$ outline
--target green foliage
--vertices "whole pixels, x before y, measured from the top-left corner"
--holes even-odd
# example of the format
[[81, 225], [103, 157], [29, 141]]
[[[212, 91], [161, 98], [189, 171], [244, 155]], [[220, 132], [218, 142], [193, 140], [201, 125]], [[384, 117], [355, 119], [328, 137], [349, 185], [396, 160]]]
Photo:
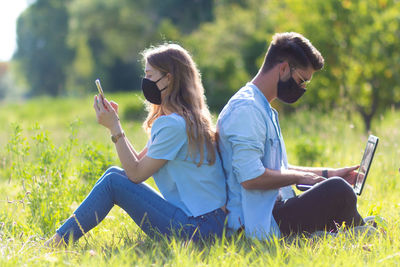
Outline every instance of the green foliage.
[[[400, 35], [400, 21], [399, 16], [400, 2], [388, 0], [376, 1], [307, 1], [289, 0], [284, 2], [286, 10], [282, 16], [296, 17], [300, 14], [309, 14], [296, 20], [288, 20], [287, 27], [302, 33], [310, 39], [322, 53], [326, 59], [326, 69], [314, 79], [310, 90], [316, 91], [306, 98], [305, 104], [315, 107], [321, 107], [332, 108], [341, 106], [353, 112], [358, 112], [363, 118], [367, 130], [371, 129], [371, 120], [378, 113], [383, 113], [391, 104], [399, 103], [400, 99], [398, 84], [400, 80], [398, 61], [400, 57], [400, 53], [398, 49], [399, 39], [394, 37]], [[307, 12], [310, 10], [318, 10], [318, 12]]]
[[110, 157], [109, 151], [103, 146], [96, 144], [92, 143], [90, 144], [85, 144], [80, 150], [80, 154], [82, 158], [80, 165], [78, 169], [78, 177], [84, 179], [88, 184], [92, 185], [95, 180], [110, 166], [111, 166], [112, 160]]
[[144, 98], [139, 92], [137, 95], [136, 93], [134, 98], [133, 96], [132, 99], [124, 108], [122, 115], [125, 120], [136, 121], [143, 121], [145, 118], [147, 114]]
[[87, 90], [87, 80], [93, 80], [98, 77], [102, 79], [104, 87], [109, 91], [126, 91], [140, 88], [140, 79], [143, 74], [140, 52], [150, 45], [168, 40], [180, 40], [181, 31], [189, 32], [203, 21], [212, 20], [212, 1], [184, 1], [180, 0], [158, 1], [136, 1], [81, 0], [72, 2], [68, 7], [70, 17], [70, 25], [68, 37], [69, 44], [76, 52], [73, 64], [69, 67], [68, 80], [74, 94]]
[[178, 27], [181, 32], [185, 33], [189, 33], [198, 26], [201, 22], [210, 21], [213, 19], [213, 9], [214, 1], [210, 0], [193, 1], [179, 0], [164, 0], [166, 1], [149, 0], [149, 5], [153, 11], [160, 19], [165, 18], [169, 20]]
[[[245, 63], [241, 55], [242, 49], [241, 50], [242, 43], [254, 33], [254, 25], [250, 23], [253, 13], [249, 10], [244, 10], [237, 6], [232, 6], [229, 10], [223, 5], [216, 10], [216, 21], [204, 24], [195, 32], [184, 40], [184, 47], [190, 47], [193, 52], [195, 60], [199, 66], [202, 73], [203, 81], [206, 91], [207, 101], [211, 108], [217, 111], [221, 110], [231, 96], [251, 78], [245, 67], [251, 63]], [[249, 42], [245, 41], [247, 46], [250, 46]], [[235, 16], [234, 20], [230, 19]]]
[[321, 143], [318, 138], [314, 137], [310, 138], [306, 138], [302, 137], [304, 138], [299, 138], [295, 148], [296, 157], [300, 166], [312, 166], [318, 163], [318, 165], [322, 165], [325, 161], [324, 154], [324, 147]]
[[290, 112], [302, 107], [307, 107], [324, 112], [339, 108], [348, 113], [360, 113], [367, 131], [371, 128], [372, 119], [383, 113], [392, 105], [399, 106], [400, 100], [399, 86], [400, 78], [399, 59], [400, 21], [399, 16], [400, 2], [395, 0], [328, 0], [324, 1], [304, 0], [288, 0], [276, 1], [254, 0], [185, 1], [181, 0], [152, 1], [69, 0], [39, 0], [34, 2], [20, 18], [18, 24], [18, 49], [15, 58], [32, 94], [68, 94], [81, 96], [91, 90], [94, 79], [101, 78], [106, 91], [126, 91], [140, 88], [140, 79], [143, 74], [140, 52], [151, 45], [167, 42], [180, 43], [192, 53], [201, 71], [209, 106], [215, 111], [221, 110], [229, 97], [254, 76], [259, 69], [272, 36], [275, 32], [296, 31], [307, 37], [322, 53], [326, 60], [325, 68], [316, 74], [305, 95], [296, 105], [279, 107]]
[[[79, 196], [88, 191], [95, 181], [107, 167], [111, 165], [111, 160], [109, 156], [105, 156], [104, 150], [95, 145], [85, 145], [81, 151], [76, 151], [79, 146], [76, 138], [79, 125], [79, 122], [75, 122], [70, 125], [70, 135], [67, 141], [62, 145], [58, 147], [52, 144], [46, 131], [42, 131], [39, 125], [35, 125], [31, 143], [24, 137], [22, 128], [18, 125], [14, 125], [14, 134], [11, 138], [7, 146], [8, 156], [13, 162], [10, 167], [11, 178], [20, 182], [23, 189], [18, 195], [18, 198], [22, 199], [31, 215], [28, 218], [27, 223], [36, 227], [44, 233], [54, 230], [54, 227], [62, 220], [68, 217], [71, 211], [69, 205], [64, 204], [69, 202], [80, 200]], [[77, 174], [83, 179], [83, 181], [77, 178], [75, 172], [71, 167], [73, 157], [79, 158], [80, 165], [77, 170]], [[86, 183], [82, 182], [86, 179]]]

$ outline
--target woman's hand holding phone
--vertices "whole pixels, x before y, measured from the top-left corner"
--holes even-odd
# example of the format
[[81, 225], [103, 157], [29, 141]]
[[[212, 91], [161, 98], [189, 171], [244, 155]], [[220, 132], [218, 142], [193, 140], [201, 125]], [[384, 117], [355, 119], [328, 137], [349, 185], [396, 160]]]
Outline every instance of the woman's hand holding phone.
[[107, 99], [103, 99], [103, 101], [101, 104], [99, 97], [95, 95], [94, 99], [94, 103], [93, 105], [95, 110], [98, 123], [104, 126], [109, 129], [112, 133], [116, 131], [117, 133], [121, 127], [117, 111], [116, 111], [112, 105]]
[[118, 104], [117, 103], [113, 101], [109, 101], [111, 105], [114, 109], [117, 114], [118, 114]]
[[99, 79], [96, 79], [95, 82], [96, 86], [98, 90], [99, 94], [102, 98], [102, 99], [106, 98], [104, 96], [104, 93], [102, 89], [101, 84]]
[[112, 101], [110, 103], [104, 96], [104, 94], [98, 78], [95, 82], [99, 92], [99, 95], [94, 96], [94, 102], [93, 106], [95, 110], [98, 123], [104, 126], [109, 129], [111, 133], [116, 132], [121, 132], [121, 126], [119, 121], [118, 112], [118, 104]]
[[[103, 90], [99, 79], [96, 79], [95, 82], [97, 88], [99, 93], [99, 97], [102, 102], [103, 102], [105, 98]], [[118, 104], [116, 102], [112, 101], [110, 101], [110, 103], [117, 113], [118, 113]]]

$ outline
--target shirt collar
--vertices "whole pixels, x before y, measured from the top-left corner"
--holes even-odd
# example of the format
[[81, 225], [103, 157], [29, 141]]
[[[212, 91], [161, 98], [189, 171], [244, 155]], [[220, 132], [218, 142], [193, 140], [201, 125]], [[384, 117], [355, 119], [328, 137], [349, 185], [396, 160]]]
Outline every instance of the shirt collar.
[[280, 127], [278, 121], [278, 114], [276, 110], [272, 108], [270, 104], [267, 99], [258, 87], [254, 84], [250, 82], [246, 84], [254, 90], [255, 97], [257, 100], [257, 102], [262, 103], [262, 104], [267, 112], [274, 125], [276, 132], [276, 133], [279, 137], [281, 136], [280, 132]]
[[259, 102], [261, 102], [271, 117], [272, 113], [272, 108], [270, 104], [267, 99], [258, 87], [254, 84], [250, 82], [246, 85], [254, 89], [255, 95], [255, 96]]

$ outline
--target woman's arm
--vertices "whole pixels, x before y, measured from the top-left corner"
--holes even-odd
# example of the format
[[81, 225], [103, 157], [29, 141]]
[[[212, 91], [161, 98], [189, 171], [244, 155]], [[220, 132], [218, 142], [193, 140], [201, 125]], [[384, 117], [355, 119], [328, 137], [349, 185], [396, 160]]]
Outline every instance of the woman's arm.
[[129, 139], [126, 138], [126, 140], [130, 149], [132, 152], [133, 153], [137, 156], [136, 157], [140, 160], [146, 155], [147, 151], [147, 147], [143, 148], [143, 150], [139, 153], [137, 153], [133, 147], [134, 146], [130, 143]]
[[[146, 147], [139, 155], [135, 150], [126, 137], [125, 136], [118, 139], [115, 145], [120, 161], [125, 172], [130, 180], [136, 183], [142, 182], [151, 176], [163, 166], [168, 161], [161, 159], [155, 159], [145, 156], [147, 149]], [[117, 113], [111, 104], [105, 98], [103, 101], [104, 105], [97, 101], [97, 96], [95, 97], [94, 106], [98, 122], [110, 130], [111, 135], [115, 136], [123, 132]]]
[[[133, 147], [129, 140], [127, 139], [128, 144], [130, 149], [136, 156], [139, 160], [143, 158], [144, 154], [145, 156], [147, 152], [147, 147], [146, 147], [138, 154]], [[118, 104], [115, 102], [111, 101], [109, 102], [114, 109], [118, 116]]]
[[[130, 144], [127, 138], [126, 137], [122, 138], [119, 138], [115, 144], [116, 149], [121, 163], [124, 170], [130, 180], [136, 183], [144, 182], [147, 179], [160, 169], [168, 161], [161, 159], [155, 159], [145, 156], [145, 153], [143, 153], [147, 148], [142, 151], [139, 155], [137, 153], [133, 153], [134, 149]], [[122, 132], [122, 127], [118, 127], [110, 129], [111, 135], [116, 135]]]

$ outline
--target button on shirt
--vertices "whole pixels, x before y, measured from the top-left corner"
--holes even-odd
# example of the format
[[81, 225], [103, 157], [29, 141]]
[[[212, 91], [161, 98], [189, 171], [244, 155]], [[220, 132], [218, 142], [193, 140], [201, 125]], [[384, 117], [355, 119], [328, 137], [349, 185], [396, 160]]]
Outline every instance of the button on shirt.
[[[219, 136], [218, 143], [227, 180], [228, 196], [227, 208], [229, 212], [228, 217], [228, 227], [235, 231], [244, 225], [246, 236], [256, 237], [260, 239], [280, 235], [279, 229], [271, 213], [280, 190], [247, 190], [241, 186], [242, 182], [253, 179], [263, 174], [266, 168], [274, 170], [287, 169], [287, 160], [285, 146], [281, 134], [277, 113], [270, 105], [260, 90], [253, 83], [248, 83], [245, 87], [241, 88], [230, 100], [220, 114], [217, 125]], [[290, 187], [282, 189], [282, 191], [292, 191]]]
[[208, 165], [206, 147], [204, 150], [204, 159], [203, 164], [199, 167], [196, 166], [200, 159], [199, 152], [195, 157], [195, 161], [188, 155], [188, 139], [186, 131], [186, 123], [183, 117], [174, 113], [169, 115], [161, 116], [154, 121], [151, 131], [151, 136], [147, 145], [148, 149], [147, 156], [156, 159], [164, 159], [169, 161], [155, 173], [153, 177], [161, 193], [166, 200], [184, 211], [187, 215], [196, 217], [220, 208], [226, 203], [226, 191], [225, 178], [222, 167], [221, 161], [218, 154], [216, 156], [216, 162], [212, 165]]

